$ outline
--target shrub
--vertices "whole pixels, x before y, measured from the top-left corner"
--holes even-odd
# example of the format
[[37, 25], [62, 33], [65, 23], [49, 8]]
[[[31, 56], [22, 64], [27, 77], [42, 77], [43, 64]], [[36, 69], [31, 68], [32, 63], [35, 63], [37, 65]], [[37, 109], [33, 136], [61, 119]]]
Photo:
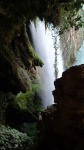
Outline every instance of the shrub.
[[18, 130], [10, 128], [10, 127], [1, 126], [0, 129], [0, 149], [3, 150], [10, 150], [8, 149], [13, 150], [13, 149], [16, 150], [24, 150], [24, 146], [25, 148], [25, 149], [29, 150], [31, 145], [32, 145], [32, 139], [31, 141], [30, 137], [28, 137], [26, 133], [19, 132]]

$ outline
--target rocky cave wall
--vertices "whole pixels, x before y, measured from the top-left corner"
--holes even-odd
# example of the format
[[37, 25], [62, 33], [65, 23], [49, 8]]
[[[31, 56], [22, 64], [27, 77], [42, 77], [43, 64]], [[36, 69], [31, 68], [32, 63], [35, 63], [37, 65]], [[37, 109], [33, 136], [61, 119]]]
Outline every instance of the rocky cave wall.
[[[1, 93], [7, 94], [10, 93], [15, 94], [15, 95], [20, 92], [26, 92], [31, 90], [33, 84], [37, 82], [36, 79], [36, 66], [38, 66], [42, 67], [43, 63], [37, 55], [34, 50], [30, 41], [30, 36], [28, 30], [29, 32], [28, 26], [31, 19], [35, 22], [37, 15], [42, 21], [44, 17], [45, 19], [45, 26], [47, 22], [51, 22], [55, 25], [60, 22], [59, 21], [59, 17], [55, 17], [60, 15], [60, 8], [61, 4], [57, 3], [52, 3], [50, 0], [49, 2], [43, 1], [44, 2], [35, 0], [34, 2], [29, 0], [24, 2], [19, 0], [15, 1], [7, 1], [1, 0], [0, 3], [0, 89]], [[55, 12], [53, 15], [53, 11]], [[3, 99], [4, 95], [2, 98]]]
[[[37, 123], [38, 116], [38, 112], [40, 108], [37, 96], [37, 92], [39, 88], [39, 85], [36, 76], [36, 66], [40, 66], [41, 67], [43, 66], [43, 62], [35, 52], [34, 48], [33, 48], [31, 43], [30, 40], [28, 25], [29, 25], [30, 18], [33, 19], [36, 15], [35, 13], [33, 18], [32, 14], [32, 7], [29, 11], [29, 6], [26, 9], [26, 4], [20, 1], [7, 1], [1, 0], [0, 3], [0, 140], [0, 149], [14, 149], [19, 150], [24, 149], [24, 145], [26, 149], [30, 149], [30, 145], [32, 145], [32, 140], [34, 135], [29, 135], [29, 136], [25, 133], [28, 129], [23, 129], [28, 127], [24, 123], [26, 122], [30, 124], [27, 125], [31, 132], [32, 128], [36, 131], [35, 123], [36, 121]], [[29, 1], [28, 0], [28, 5], [29, 5]], [[33, 134], [34, 134], [35, 131], [33, 131]]]
[[[40, 66], [41, 67], [43, 66], [43, 62], [41, 60], [35, 52], [35, 51], [33, 48], [29, 38], [28, 32], [29, 16], [27, 20], [27, 16], [23, 13], [21, 13], [21, 15], [15, 10], [10, 10], [10, 7], [13, 7], [13, 4], [8, 3], [7, 7], [3, 4], [4, 5], [0, 5], [0, 20], [1, 18], [0, 25], [0, 48], [0, 90], [2, 99], [1, 101], [1, 105], [4, 105], [4, 103], [10, 103], [11, 100], [4, 101], [4, 96], [2, 96], [2, 93], [10, 96], [11, 98], [8, 98], [11, 99], [12, 99], [12, 95], [11, 97], [12, 94], [16, 95], [20, 92], [26, 92], [31, 90], [34, 84], [38, 84], [38, 82], [36, 78], [36, 66]], [[2, 107], [1, 111], [3, 111], [3, 109], [7, 109], [3, 106], [0, 107]], [[2, 122], [4, 122], [4, 117], [1, 117]], [[14, 4], [14, 9], [15, 9], [15, 5]], [[6, 96], [7, 100], [8, 96]], [[16, 14], [16, 12], [17, 13], [17, 17]]]
[[[37, 121], [37, 115], [39, 110], [37, 111], [36, 105], [33, 105], [32, 101], [35, 97], [35, 93], [36, 87], [32, 87], [37, 84], [36, 75], [36, 66], [42, 67], [43, 63], [37, 55], [34, 50], [30, 41], [28, 33], [28, 25], [30, 20], [34, 20], [38, 16], [42, 21], [44, 17], [46, 22], [53, 23], [54, 26], [59, 24], [61, 11], [60, 10], [61, 4], [57, 1], [54, 5], [52, 1], [47, 2], [45, 1], [17, 0], [13, 1], [9, 0], [10, 1], [1, 0], [0, 3], [0, 125], [8, 125], [7, 121], [11, 119], [12, 123], [11, 126], [14, 127], [15, 120], [21, 123], [25, 121]], [[81, 133], [83, 125], [83, 105], [80, 104], [81, 111], [78, 105], [79, 104], [80, 92], [83, 92], [80, 85], [77, 90], [80, 90], [79, 94], [77, 98], [78, 103], [76, 104], [73, 100], [75, 96], [73, 92], [68, 90], [73, 89], [73, 83], [68, 86], [68, 83], [72, 83], [73, 75], [74, 70], [72, 71], [68, 71], [64, 73], [63, 78], [63, 82], [61, 78], [55, 82], [56, 89], [54, 92], [55, 99], [58, 99], [58, 105], [54, 105], [53, 107], [48, 108], [49, 111], [42, 112], [42, 119], [41, 126], [40, 130], [42, 134], [40, 141], [38, 139], [39, 145], [37, 149], [41, 149], [44, 148], [43, 142], [45, 145], [45, 147], [51, 150], [53, 145], [53, 149], [60, 149], [64, 147], [67, 150], [68, 147], [73, 148], [72, 141], [77, 142], [82, 146], [80, 147], [84, 149], [84, 147], [82, 144], [83, 140], [82, 133]], [[18, 148], [16, 143], [19, 142], [15, 136], [17, 131], [13, 130], [8, 127], [0, 127], [0, 135], [2, 138], [4, 131], [6, 136], [10, 139], [11, 136], [17, 140], [10, 140], [11, 144], [6, 146], [6, 138], [2, 139], [1, 143], [0, 148], [4, 147], [7, 149], [11, 148], [12, 149], [23, 150], [25, 146]], [[82, 71], [84, 66], [77, 68], [78, 75], [76, 79], [74, 77], [74, 84], [80, 80], [82, 85], [83, 81]], [[22, 134], [18, 133], [19, 137], [24, 137], [22, 141], [24, 144], [24, 138], [26, 141], [25, 149], [29, 149], [28, 145], [30, 140], [27, 136]], [[63, 98], [63, 101], [67, 101], [64, 95], [68, 96], [70, 106], [68, 108], [68, 104], [61, 101]], [[71, 37], [73, 33], [75, 38], [76, 34], [73, 30], [69, 32]], [[74, 133], [78, 134], [76, 140], [74, 134]], [[72, 104], [77, 106], [74, 109], [72, 106]], [[77, 118], [75, 123], [72, 118]], [[75, 129], [75, 124], [78, 131], [77, 133]], [[82, 72], [80, 77], [79, 72]], [[81, 141], [78, 140], [80, 136]], [[18, 144], [21, 146], [22, 142]], [[66, 84], [68, 87], [63, 86]], [[67, 72], [69, 72], [69, 77], [67, 73]], [[65, 82], [67, 80], [67, 85]], [[71, 123], [70, 120], [70, 116], [71, 117]], [[79, 125], [77, 127], [76, 123]], [[60, 142], [62, 144], [59, 146]], [[74, 92], [77, 94], [77, 91]], [[80, 98], [83, 100], [83, 97]], [[74, 88], [76, 88], [77, 84]], [[74, 113], [75, 115], [71, 114]], [[75, 113], [74, 110], [72, 110], [75, 109]]]
[[57, 79], [54, 83], [55, 87], [55, 89], [53, 92], [55, 104], [54, 104], [46, 109], [47, 110], [42, 111], [42, 119], [43, 120], [39, 121], [38, 128], [39, 131], [38, 136], [40, 138], [36, 139], [38, 140], [36, 147], [37, 150], [41, 149], [58, 150], [63, 150], [61, 149], [68, 150], [83, 150], [84, 148], [84, 105], [84, 65], [79, 65], [81, 66], [76, 66], [72, 67], [64, 72], [61, 78]]

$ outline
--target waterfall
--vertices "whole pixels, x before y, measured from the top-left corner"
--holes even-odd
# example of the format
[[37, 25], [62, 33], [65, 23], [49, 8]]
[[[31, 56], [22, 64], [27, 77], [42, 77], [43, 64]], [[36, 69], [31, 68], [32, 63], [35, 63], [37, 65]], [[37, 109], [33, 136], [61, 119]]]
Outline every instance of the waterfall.
[[[57, 78], [60, 78], [61, 77], [64, 70], [64, 65], [62, 55], [62, 49], [61, 51], [60, 46], [57, 50], [57, 63], [58, 73]], [[60, 41], [59, 42], [60, 44]]]
[[[37, 21], [36, 28], [33, 22], [30, 23], [30, 29], [33, 42], [33, 45], [35, 50], [38, 55], [42, 60], [44, 64], [43, 68], [37, 67], [38, 74], [37, 74], [40, 84], [40, 97], [41, 95], [43, 105], [45, 108], [50, 105], [54, 103], [54, 99], [52, 93], [52, 92], [54, 89], [55, 72], [55, 66], [54, 68], [55, 62], [55, 53], [54, 42], [52, 36], [51, 30], [47, 27], [45, 30], [45, 22], [43, 21], [41, 22], [38, 18]], [[61, 63], [60, 54], [60, 50], [58, 47], [58, 51], [57, 53], [58, 57], [57, 62], [58, 67], [61, 67], [62, 63]], [[59, 73], [58, 77], [62, 75], [59, 72], [58, 75]], [[58, 38], [58, 42], [59, 44], [59, 40]], [[57, 69], [60, 70], [60, 69], [61, 68]], [[63, 71], [62, 69], [61, 72]], [[60, 62], [61, 64], [60, 66]]]
[[77, 51], [76, 56], [76, 61], [73, 66], [80, 65], [80, 64], [84, 64], [84, 40], [83, 43], [80, 49]]
[[56, 49], [57, 61], [55, 67], [56, 65], [57, 71], [57, 78], [60, 78], [61, 77], [63, 72], [65, 69], [64, 70], [64, 65], [62, 53], [62, 50], [60, 46], [60, 38], [57, 34], [57, 38], [56, 42], [57, 40], [56, 45], [57, 48]]

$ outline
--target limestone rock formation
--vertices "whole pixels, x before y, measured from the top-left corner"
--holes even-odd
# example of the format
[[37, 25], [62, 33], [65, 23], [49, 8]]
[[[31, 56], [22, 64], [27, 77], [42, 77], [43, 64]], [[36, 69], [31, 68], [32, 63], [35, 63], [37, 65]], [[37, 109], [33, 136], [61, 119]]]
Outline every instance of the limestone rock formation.
[[[76, 27], [71, 27], [67, 30], [61, 35], [61, 41], [60, 39], [61, 45], [61, 47], [63, 55], [64, 63], [67, 68], [71, 67], [74, 63], [76, 60], [76, 54], [77, 52], [81, 47], [83, 43], [84, 37], [84, 25], [83, 27], [76, 29]], [[84, 21], [84, 14], [83, 10], [81, 10], [78, 12], [78, 16], [79, 14]]]
[[[38, 83], [36, 76], [36, 66], [38, 66], [42, 67], [43, 63], [39, 57], [36, 53], [30, 41], [29, 35], [28, 32], [28, 27], [30, 19], [29, 15], [28, 18], [25, 13], [20, 10], [19, 11], [20, 6], [24, 9], [25, 5], [21, 4], [21, 1], [17, 2], [8, 1], [6, 2], [2, 0], [0, 2], [0, 124], [9, 124], [8, 120], [10, 117], [10, 123], [11, 121], [12, 115], [7, 116], [7, 111], [9, 112], [11, 110], [10, 114], [14, 113], [15, 119], [18, 113], [23, 118], [25, 118], [24, 115], [25, 112], [25, 116], [28, 116], [26, 109], [24, 113], [24, 101], [26, 101], [25, 105], [29, 107], [29, 109], [34, 106], [33, 104], [34, 98], [36, 94], [36, 87]], [[23, 101], [21, 104], [22, 109], [18, 110], [12, 107], [9, 111], [7, 110], [14, 104], [10, 104], [15, 100], [13, 99], [15, 98], [11, 97], [11, 93], [14, 97], [21, 93], [22, 92], [26, 94], [23, 94], [22, 99], [20, 96], [20, 103], [23, 99]], [[28, 103], [30, 98], [31, 100], [32, 105]], [[33, 88], [34, 84], [36, 86]], [[24, 96], [25, 98], [27, 100], [24, 100]], [[8, 95], [10, 95], [10, 99], [9, 97]], [[25, 93], [30, 92], [27, 94]], [[30, 117], [31, 119], [31, 114]]]
[[42, 126], [41, 130], [43, 127], [44, 133], [40, 131], [40, 134], [43, 138], [41, 142], [40, 148], [41, 150], [41, 147], [44, 148], [43, 143], [45, 144], [46, 149], [53, 150], [63, 150], [61, 149], [68, 150], [83, 150], [84, 148], [84, 106], [84, 65], [80, 65], [80, 66], [71, 67], [71, 68], [63, 73], [62, 77], [56, 80], [54, 84], [55, 84], [55, 89], [53, 92], [54, 97], [55, 101], [56, 104], [52, 105], [52, 106], [47, 108], [47, 110], [43, 111], [42, 114]]
[[[40, 59], [35, 52], [30, 42], [27, 32], [26, 23], [25, 19], [22, 19], [22, 23], [20, 25], [20, 21], [16, 26], [14, 23], [14, 27], [10, 30], [13, 30], [7, 33], [9, 34], [4, 36], [2, 32], [1, 37], [3, 40], [0, 39], [0, 75], [0, 90], [5, 91], [5, 92], [12, 91], [13, 93], [17, 93], [20, 91], [27, 92], [25, 91], [29, 90], [31, 82], [32, 70], [33, 72], [33, 76], [35, 73], [35, 66], [42, 66], [43, 64]], [[11, 33], [12, 32], [14, 33]]]

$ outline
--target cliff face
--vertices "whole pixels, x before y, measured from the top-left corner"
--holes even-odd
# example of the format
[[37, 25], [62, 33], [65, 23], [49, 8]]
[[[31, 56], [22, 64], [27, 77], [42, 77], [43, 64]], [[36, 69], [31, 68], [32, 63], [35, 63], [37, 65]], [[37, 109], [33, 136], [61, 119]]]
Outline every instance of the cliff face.
[[26, 23], [23, 18], [22, 23], [22, 24], [20, 23], [14, 24], [12, 29], [8, 31], [7, 35], [3, 35], [3, 33], [2, 32], [0, 43], [0, 66], [1, 64], [0, 75], [1, 78], [0, 83], [0, 90], [7, 92], [10, 91], [14, 93], [18, 93], [16, 92], [21, 91], [25, 92], [30, 88], [31, 82], [31, 74], [33, 71], [33, 75], [32, 78], [34, 79], [35, 70], [35, 66], [42, 66], [43, 64], [40, 59], [36, 54], [29, 40], [28, 33], [27, 35]]
[[53, 13], [52, 14], [52, 10], [59, 14], [59, 7], [58, 3], [54, 5], [57, 7], [49, 7], [54, 4], [52, 2], [40, 1], [35, 0], [34, 2], [30, 0], [27, 0], [23, 2], [23, 0], [14, 1], [7, 1], [1, 0], [0, 3], [0, 50], [0, 90], [6, 92], [10, 92], [10, 91], [16, 94], [17, 93], [20, 91], [26, 92], [26, 91], [30, 89], [31, 83], [31, 77], [34, 81], [36, 72], [35, 69], [36, 69], [35, 66], [43, 66], [43, 64], [42, 62], [35, 52], [29, 39], [28, 32], [28, 27], [30, 20], [33, 20], [35, 22], [37, 15], [42, 21], [44, 17], [47, 23], [48, 22], [52, 22], [54, 23], [57, 19]]
[[[56, 80], [58, 81], [55, 81], [55, 85], [56, 91], [55, 89], [54, 94], [55, 102], [57, 102], [59, 107], [61, 118], [62, 119], [64, 120], [63, 116], [67, 117], [79, 115], [77, 116], [83, 116], [84, 110], [83, 100], [84, 96], [83, 92], [84, 90], [84, 84], [83, 86], [84, 78], [84, 65], [80, 65], [80, 66], [71, 67], [71, 68], [63, 73], [62, 78]], [[68, 121], [70, 121], [69, 118], [68, 119]], [[82, 119], [81, 121], [83, 121]], [[78, 126], [78, 123], [77, 124]]]
[[[5, 123], [5, 119], [6, 113], [11, 114], [10, 110], [12, 110], [13, 106], [8, 106], [13, 102], [14, 98], [17, 94], [22, 92], [26, 93], [26, 96], [25, 95], [25, 94], [21, 95], [20, 100], [21, 100], [19, 105], [22, 107], [22, 103], [24, 106], [24, 98], [21, 97], [25, 97], [26, 100], [25, 105], [29, 105], [27, 106], [29, 107], [23, 106], [23, 108], [27, 108], [30, 107], [28, 102], [30, 101], [30, 106], [32, 100], [32, 103], [36, 95], [33, 91], [33, 85], [37, 85], [36, 72], [36, 66], [40, 66], [41, 67], [43, 66], [43, 62], [41, 60], [37, 55], [34, 50], [30, 41], [29, 32], [28, 26], [30, 22], [31, 19], [35, 22], [37, 15], [42, 21], [44, 17], [46, 21], [47, 22], [51, 22], [55, 23], [57, 19], [59, 23], [59, 19], [52, 13], [52, 10], [59, 14], [59, 5], [58, 3], [53, 6], [55, 7], [50, 6], [54, 4], [50, 1], [50, 2], [35, 0], [36, 1], [27, 0], [23, 2], [23, 0], [19, 0], [11, 1], [12, 0], [7, 1], [1, 0], [0, 3], [0, 95], [1, 99], [0, 100], [1, 108], [0, 113], [2, 114], [0, 117], [0, 124], [1, 124]], [[14, 105], [14, 114], [17, 112], [17, 105], [19, 104], [16, 104], [16, 109]], [[21, 109], [19, 106], [19, 110], [21, 114]], [[37, 101], [39, 100], [35, 100], [35, 102]], [[32, 96], [33, 94], [34, 93], [34, 96]], [[34, 91], [36, 90], [35, 88]]]
[[[62, 50], [64, 63], [67, 68], [69, 68], [75, 63], [76, 59], [76, 53], [81, 47], [83, 43], [84, 37], [84, 27], [78, 28], [76, 30], [75, 26], [74, 28], [70, 28], [61, 35], [61, 48]], [[84, 15], [84, 10], [80, 10], [78, 13], [78, 16], [79, 14], [82, 18], [83, 20], [84, 16], [83, 13]]]
[[84, 149], [84, 142], [83, 144], [84, 138], [83, 134], [84, 132], [84, 65], [80, 65], [80, 66], [77, 67], [77, 66], [71, 68], [63, 73], [62, 77], [56, 80], [55, 83], [55, 89], [53, 92], [54, 97], [55, 101], [57, 104], [51, 105], [53, 106], [46, 108], [48, 109], [43, 112], [42, 113], [42, 123], [44, 131], [43, 135], [42, 132], [40, 133], [43, 138], [41, 142], [43, 142], [41, 146], [44, 145], [45, 145], [46, 149], [52, 150], [56, 149], [59, 150], [63, 149], [68, 150], [73, 149], [71, 150], [77, 149], [75, 150], [80, 150]]

